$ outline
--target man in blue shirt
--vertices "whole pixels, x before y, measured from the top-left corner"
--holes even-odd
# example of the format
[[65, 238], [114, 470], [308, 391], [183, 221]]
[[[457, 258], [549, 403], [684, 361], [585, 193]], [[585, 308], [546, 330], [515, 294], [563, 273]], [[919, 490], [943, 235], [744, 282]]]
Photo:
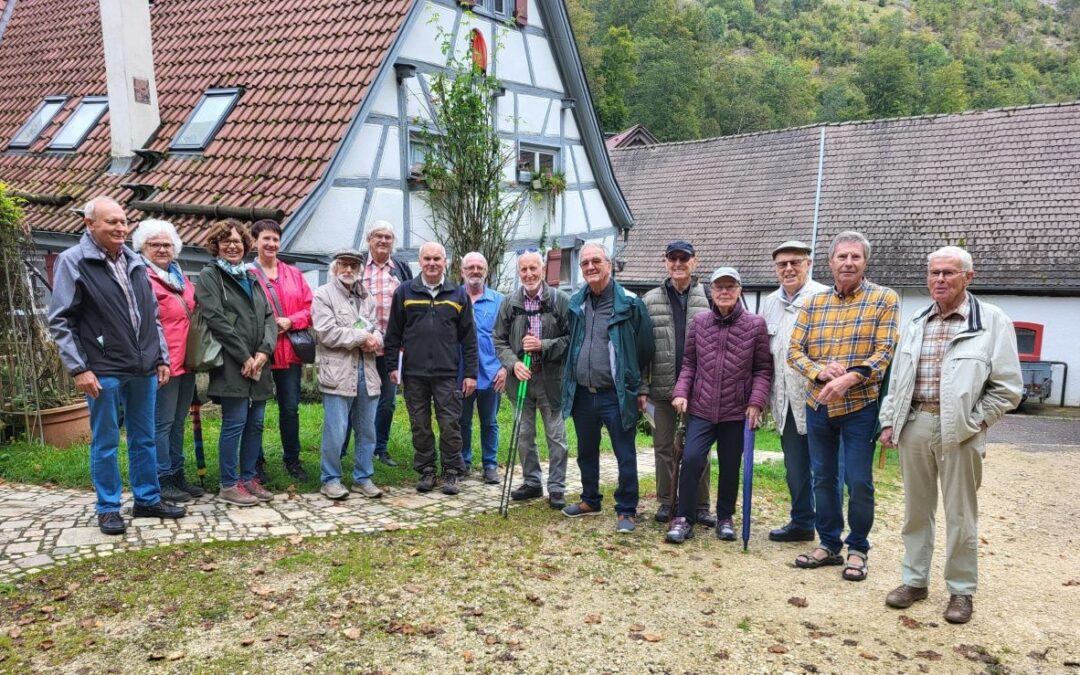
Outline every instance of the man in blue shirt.
[[507, 372], [497, 357], [492, 336], [494, 324], [504, 295], [486, 286], [488, 266], [485, 256], [477, 252], [471, 252], [462, 257], [461, 273], [464, 286], [472, 303], [477, 335], [479, 362], [477, 385], [474, 393], [464, 399], [460, 421], [462, 437], [462, 456], [467, 472], [472, 468], [472, 422], [474, 406], [478, 411], [481, 428], [481, 448], [484, 483], [495, 484], [500, 482], [497, 459], [499, 440], [499, 429], [497, 417], [501, 393], [505, 386]]

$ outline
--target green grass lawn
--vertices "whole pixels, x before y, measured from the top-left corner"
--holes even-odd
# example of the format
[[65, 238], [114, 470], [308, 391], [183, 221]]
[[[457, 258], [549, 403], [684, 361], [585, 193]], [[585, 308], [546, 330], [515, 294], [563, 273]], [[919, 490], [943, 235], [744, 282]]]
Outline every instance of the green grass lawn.
[[[0, 446], [0, 478], [11, 482], [89, 488], [89, 452], [87, 445], [76, 445], [67, 450], [21, 442]], [[404, 485], [415, 481], [416, 475], [411, 468], [412, 451], [409, 423], [403, 402], [399, 400], [391, 432], [390, 449], [399, 466], [392, 468], [376, 461], [375, 482], [382, 485]], [[310, 476], [295, 486], [301, 491], [318, 490], [319, 454], [322, 425], [322, 409], [318, 403], [304, 403], [300, 410], [301, 459]], [[281, 491], [296, 482], [283, 471], [276, 404], [271, 400], [266, 407], [264, 443], [270, 490]], [[216, 407], [205, 409], [202, 418], [206, 471], [204, 483], [207, 487], [216, 487], [218, 478], [217, 444], [220, 422]], [[786, 491], [782, 461], [759, 464], [755, 471], [756, 478], [781, 492]], [[500, 434], [499, 462], [505, 464], [512, 421], [512, 406], [504, 396], [499, 412]], [[779, 451], [779, 436], [772, 430], [760, 430], [756, 436], [756, 449]], [[186, 441], [187, 476], [194, 481], [196, 472], [190, 421]], [[473, 419], [473, 465], [480, 467], [479, 423]], [[573, 423], [568, 420], [567, 433], [571, 456], [576, 456], [576, 436]], [[546, 441], [542, 432], [542, 422], [538, 419], [537, 439], [542, 457], [547, 458]], [[651, 436], [639, 431], [636, 442], [639, 447], [651, 447]], [[126, 453], [122, 442], [120, 457], [121, 474], [127, 479]], [[605, 432], [601, 449], [610, 453], [610, 443]], [[344, 467], [348, 476], [353, 456], [351, 448]]]

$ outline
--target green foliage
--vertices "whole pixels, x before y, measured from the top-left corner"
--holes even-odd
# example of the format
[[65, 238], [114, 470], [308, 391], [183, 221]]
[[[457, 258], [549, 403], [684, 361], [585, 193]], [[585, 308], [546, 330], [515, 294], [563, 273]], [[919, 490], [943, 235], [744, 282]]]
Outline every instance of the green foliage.
[[659, 139], [667, 141], [764, 130], [811, 123], [906, 115], [933, 114], [1076, 99], [1080, 89], [1080, 0], [1060, 0], [1055, 8], [1037, 0], [920, 0], [913, 2], [866, 0], [567, 0], [603, 130], [615, 133], [635, 123], [644, 123]]

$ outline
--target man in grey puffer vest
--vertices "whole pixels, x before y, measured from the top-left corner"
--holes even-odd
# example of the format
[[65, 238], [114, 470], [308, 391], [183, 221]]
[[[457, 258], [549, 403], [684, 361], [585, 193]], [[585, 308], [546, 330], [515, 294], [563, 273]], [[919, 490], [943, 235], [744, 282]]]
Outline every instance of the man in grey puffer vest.
[[[644, 376], [640, 396], [641, 400], [651, 399], [654, 407], [653, 443], [655, 458], [658, 509], [655, 515], [656, 522], [665, 523], [671, 519], [670, 506], [671, 491], [678, 488], [672, 485], [674, 462], [674, 440], [677, 424], [677, 415], [671, 403], [673, 388], [681, 370], [683, 353], [688, 327], [698, 313], [709, 310], [708, 296], [693, 274], [698, 262], [693, 245], [687, 241], [672, 241], [666, 248], [664, 259], [668, 277], [661, 285], [645, 294], [643, 300], [653, 325], [653, 332], [656, 351], [650, 366]], [[697, 522], [710, 527], [715, 526], [715, 519], [711, 512], [709, 503], [711, 471], [703, 471], [698, 487]]]

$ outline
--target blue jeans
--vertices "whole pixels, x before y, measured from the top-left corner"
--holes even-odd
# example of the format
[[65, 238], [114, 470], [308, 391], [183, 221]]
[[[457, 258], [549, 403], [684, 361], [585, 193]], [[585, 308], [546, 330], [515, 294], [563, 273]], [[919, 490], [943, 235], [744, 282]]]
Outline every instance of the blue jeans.
[[[266, 402], [239, 397], [221, 397], [220, 402], [222, 413], [221, 428], [218, 442], [220, 483], [222, 487], [233, 487], [239, 480], [248, 481], [254, 478], [256, 464], [262, 444], [263, 420]], [[237, 467], [237, 453], [239, 449], [239, 477]]]
[[[299, 430], [299, 407], [301, 391], [302, 364], [293, 364], [286, 368], [271, 370], [272, 377], [275, 383], [275, 396], [278, 404], [279, 418], [279, 431], [283, 455], [283, 460], [286, 464], [299, 460], [300, 449]], [[260, 448], [260, 457], [262, 453]]]
[[592, 508], [600, 510], [603, 497], [599, 490], [599, 449], [602, 427], [606, 427], [611, 440], [618, 467], [618, 484], [615, 492], [616, 514], [635, 516], [638, 504], [638, 481], [635, 444], [636, 428], [623, 429], [617, 395], [614, 389], [602, 390], [592, 394], [587, 387], [577, 386], [572, 411], [578, 442], [577, 462], [581, 476], [582, 488], [581, 500]]
[[740, 420], [715, 423], [688, 413], [677, 498], [678, 516], [686, 518], [689, 523], [696, 523], [699, 501], [698, 488], [702, 473], [710, 468], [711, 448], [716, 444], [718, 460], [717, 517], [721, 520], [733, 518], [737, 501], [744, 436], [743, 434], [745, 422]]
[[362, 359], [358, 368], [357, 396], [353, 397], [323, 394], [324, 420], [321, 447], [321, 483], [326, 483], [333, 480], [340, 480], [342, 476], [342, 448], [351, 429], [355, 440], [355, 458], [353, 472], [353, 484], [372, 479], [374, 472], [373, 459], [376, 441], [375, 420], [379, 397], [367, 395], [366, 381]]
[[389, 374], [391, 370], [396, 369], [397, 364], [395, 356], [392, 366], [388, 368], [388, 356], [376, 358], [376, 364], [381, 383], [381, 393], [379, 397], [375, 421], [376, 438], [375, 447], [375, 455], [388, 455], [388, 442], [393, 419], [396, 402], [397, 385], [390, 381]]
[[[815, 522], [821, 545], [831, 551], [839, 552], [845, 542], [851, 550], [867, 553], [870, 547], [868, 536], [874, 521], [874, 489], [872, 471], [875, 444], [873, 438], [877, 421], [878, 405], [873, 403], [852, 413], [830, 418], [825, 405], [821, 405], [817, 410], [807, 407], [807, 427], [811, 466], [817, 512]], [[840, 478], [840, 464], [841, 442], [843, 446], [843, 463], [844, 479], [848, 488], [848, 524], [851, 530], [843, 543], [840, 538], [845, 525]]]
[[793, 413], [789, 406], [781, 440], [784, 457], [787, 484], [791, 498], [790, 521], [794, 527], [804, 530], [812, 530], [815, 525], [815, 513], [809, 445], [807, 436], [799, 434]]
[[183, 450], [184, 446], [185, 424], [195, 388], [195, 373], [186, 373], [182, 375], [171, 377], [168, 383], [158, 389], [156, 397], [156, 448], [157, 470], [159, 477], [166, 477], [176, 475], [184, 469]]
[[142, 505], [153, 505], [160, 501], [160, 491], [157, 473], [157, 457], [155, 439], [155, 413], [157, 386], [157, 376], [98, 377], [101, 389], [97, 399], [88, 398], [92, 436], [90, 447], [90, 474], [97, 496], [96, 513], [119, 512], [121, 505], [122, 482], [117, 455], [120, 439], [118, 408], [123, 405], [125, 413], [124, 424], [127, 430], [127, 444], [129, 479], [135, 502]]
[[498, 467], [497, 456], [499, 441], [499, 429], [497, 417], [501, 394], [491, 389], [477, 390], [470, 396], [463, 399], [462, 413], [460, 419], [462, 438], [462, 455], [466, 468], [472, 464], [472, 423], [474, 403], [480, 419], [481, 431], [482, 462], [484, 469]]

